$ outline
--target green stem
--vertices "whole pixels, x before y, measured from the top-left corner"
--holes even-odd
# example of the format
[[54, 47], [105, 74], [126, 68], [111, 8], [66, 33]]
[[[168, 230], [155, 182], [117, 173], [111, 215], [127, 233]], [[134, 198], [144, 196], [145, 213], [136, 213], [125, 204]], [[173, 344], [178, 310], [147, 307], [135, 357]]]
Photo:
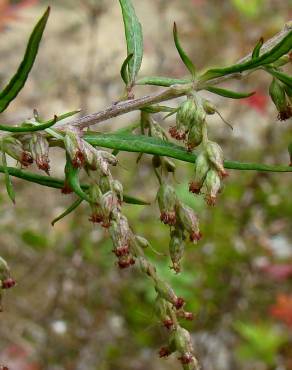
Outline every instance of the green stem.
[[[141, 135], [126, 135], [104, 134], [98, 135], [84, 135], [84, 139], [89, 143], [95, 146], [107, 147], [108, 148], [131, 152], [140, 152], [144, 153], [170, 157], [183, 161], [194, 163], [196, 160], [196, 154], [188, 152], [184, 147], [173, 144], [169, 142], [163, 141], [156, 138], [148, 137]], [[225, 161], [224, 164], [225, 168], [239, 170], [251, 170], [273, 172], [292, 172], [292, 167], [283, 165], [270, 165], [255, 163], [248, 163], [233, 161]]]

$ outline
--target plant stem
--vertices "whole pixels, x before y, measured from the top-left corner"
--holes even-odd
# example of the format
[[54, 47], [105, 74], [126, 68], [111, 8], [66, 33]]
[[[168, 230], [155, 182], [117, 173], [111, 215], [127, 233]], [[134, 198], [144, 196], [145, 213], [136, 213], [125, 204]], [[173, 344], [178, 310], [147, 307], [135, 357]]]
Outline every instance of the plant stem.
[[[201, 90], [208, 85], [216, 85], [229, 79], [241, 77], [254, 70], [241, 73], [237, 73], [215, 78], [196, 86], [197, 85], [192, 83], [181, 85], [174, 85], [156, 93], [135, 99], [114, 103], [110, 106], [99, 112], [90, 114], [75, 120], [67, 124], [62, 124], [57, 127], [61, 131], [65, 129], [68, 124], [72, 126], [78, 126], [80, 130], [100, 122], [105, 121], [132, 111], [138, 110], [144, 107], [182, 96], [187, 95], [192, 89]], [[263, 44], [261, 49], [261, 53], [266, 52], [272, 48], [283, 39], [292, 28], [291, 22], [288, 22], [280, 32]], [[252, 57], [250, 53], [238, 61], [238, 63], [242, 63]]]

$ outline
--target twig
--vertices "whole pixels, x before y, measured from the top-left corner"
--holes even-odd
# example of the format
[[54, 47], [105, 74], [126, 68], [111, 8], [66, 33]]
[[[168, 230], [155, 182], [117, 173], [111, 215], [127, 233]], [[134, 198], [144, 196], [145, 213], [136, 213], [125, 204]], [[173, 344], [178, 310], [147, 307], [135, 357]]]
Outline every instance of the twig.
[[[100, 112], [90, 114], [75, 120], [69, 123], [59, 125], [58, 129], [62, 131], [69, 125], [78, 127], [82, 129], [124, 114], [154, 104], [179, 97], [187, 94], [192, 88], [203, 89], [205, 85], [197, 86], [193, 84], [187, 84], [183, 85], [174, 85], [163, 90], [158, 93], [156, 93], [139, 98], [115, 103]], [[261, 49], [262, 53], [266, 52], [271, 49], [283, 39], [292, 28], [292, 22], [288, 22], [280, 32], [264, 43]], [[251, 72], [249, 71], [240, 74], [236, 73], [212, 79], [208, 81], [208, 85], [215, 85], [235, 77], [241, 77]], [[236, 63], [241, 63], [246, 61], [251, 57], [251, 53], [248, 54]]]

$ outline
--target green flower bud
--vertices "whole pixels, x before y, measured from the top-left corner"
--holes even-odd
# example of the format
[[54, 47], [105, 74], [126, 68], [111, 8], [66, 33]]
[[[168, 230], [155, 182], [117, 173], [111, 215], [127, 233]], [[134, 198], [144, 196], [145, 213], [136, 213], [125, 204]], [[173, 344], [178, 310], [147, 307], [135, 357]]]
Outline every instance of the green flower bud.
[[175, 191], [173, 187], [167, 184], [162, 184], [159, 189], [157, 194], [157, 198], [161, 214], [160, 218], [163, 223], [174, 226], [176, 222], [176, 215], [175, 206], [177, 201], [177, 197]]
[[210, 169], [207, 174], [205, 182], [206, 192], [206, 196], [205, 198], [208, 205], [215, 205], [218, 192], [220, 191], [221, 184], [221, 180], [220, 177], [215, 169]]
[[94, 223], [99, 223], [103, 221], [103, 217], [102, 210], [100, 204], [102, 196], [103, 195], [98, 185], [94, 184], [89, 187], [89, 193], [91, 212], [91, 216], [89, 220]]
[[196, 160], [195, 167], [195, 175], [189, 186], [189, 191], [193, 193], [199, 194], [202, 187], [208, 171], [210, 167], [210, 164], [205, 153], [201, 152], [198, 156]]
[[149, 276], [155, 277], [156, 275], [156, 271], [155, 267], [144, 257], [140, 256], [137, 258], [141, 271]]
[[109, 233], [113, 243], [114, 248], [113, 252], [115, 253], [117, 257], [128, 255], [130, 251], [129, 248], [131, 233], [127, 219], [125, 216], [119, 215], [121, 216], [117, 219], [119, 220], [113, 220], [109, 229]]
[[192, 126], [188, 134], [187, 145], [188, 151], [191, 151], [196, 147], [201, 144], [203, 138], [203, 134], [202, 125], [198, 124], [196, 124]]
[[188, 232], [190, 236], [190, 240], [193, 242], [197, 242], [201, 239], [202, 235], [199, 229], [199, 222], [197, 216], [193, 210], [193, 209], [186, 205], [180, 202], [178, 205], [178, 215], [179, 221], [182, 227]]
[[151, 247], [151, 246], [148, 240], [145, 238], [138, 235], [135, 235], [135, 240], [141, 248], [145, 249]]
[[227, 176], [228, 174], [224, 168], [224, 161], [223, 152], [221, 148], [216, 142], [208, 141], [207, 145], [206, 143], [205, 151], [208, 159], [216, 169], [222, 178]]
[[171, 127], [169, 131], [170, 135], [177, 140], [184, 140], [190, 128], [193, 124], [197, 109], [196, 103], [192, 97], [190, 97], [180, 105], [177, 111], [176, 120], [176, 125], [175, 127]]
[[158, 295], [155, 302], [154, 307], [155, 312], [157, 317], [161, 320], [163, 324], [167, 329], [171, 329], [172, 328], [174, 323], [169, 314], [169, 312], [171, 309], [170, 303], [165, 300]]
[[102, 193], [106, 193], [107, 191], [111, 190], [111, 185], [109, 176], [101, 174], [98, 181], [98, 184], [102, 192]]
[[84, 151], [85, 147], [84, 142], [81, 138], [78, 132], [76, 132], [72, 130], [67, 130], [64, 138], [64, 142], [65, 148], [71, 160], [74, 167], [77, 168], [81, 168], [83, 165], [85, 160]]
[[194, 356], [193, 353], [193, 348], [190, 333], [185, 329], [179, 326], [178, 326], [175, 331], [174, 330], [170, 338], [170, 347], [175, 347], [175, 350], [180, 353], [181, 356], [179, 358], [180, 361], [184, 367], [184, 369], [196, 369], [197, 367], [197, 361]]
[[159, 295], [160, 297], [176, 306], [179, 298], [178, 298], [173, 290], [170, 285], [166, 282], [160, 279], [156, 279], [155, 284], [155, 289]]
[[49, 145], [47, 139], [42, 135], [38, 133], [34, 133], [29, 143], [30, 151], [39, 169], [43, 170], [44, 171], [48, 174], [49, 174], [50, 167], [49, 162]]
[[270, 83], [269, 92], [270, 96], [276, 107], [279, 113], [278, 115], [278, 119], [281, 120], [285, 120], [291, 117], [292, 117], [292, 109], [286, 97], [285, 89], [283, 84], [281, 82], [274, 78], [271, 84]]
[[184, 241], [183, 232], [180, 230], [175, 230], [171, 232], [171, 236], [169, 246], [169, 252], [172, 263], [173, 263], [172, 268], [176, 273], [180, 273], [180, 262], [184, 254], [185, 245]]
[[3, 138], [2, 145], [4, 152], [21, 163], [22, 165], [26, 167], [33, 163], [33, 159], [31, 155], [28, 151], [24, 150], [23, 145], [19, 140], [13, 137], [7, 137]]
[[203, 101], [203, 107], [205, 111], [208, 115], [212, 115], [216, 113], [216, 109], [215, 107], [209, 100], [205, 99]]

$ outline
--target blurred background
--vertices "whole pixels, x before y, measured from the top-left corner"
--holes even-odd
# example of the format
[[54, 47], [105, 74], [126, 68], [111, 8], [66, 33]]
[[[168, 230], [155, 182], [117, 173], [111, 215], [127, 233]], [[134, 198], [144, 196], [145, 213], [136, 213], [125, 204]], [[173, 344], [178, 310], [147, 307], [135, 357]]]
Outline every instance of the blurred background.
[[[174, 370], [180, 368], [175, 358], [160, 360], [157, 355], [159, 347], [164, 344], [165, 335], [153, 312], [154, 288], [135, 268], [120, 272], [116, 266], [109, 239], [104, 231], [88, 222], [90, 211], [83, 203], [75, 212], [52, 227], [50, 221], [72, 202], [73, 197], [62, 195], [59, 191], [13, 179], [17, 195], [16, 206], [11, 205], [1, 176], [0, 203], [0, 253], [9, 263], [18, 285], [4, 296], [4, 311], [0, 317], [0, 364], [5, 364], [12, 370]], [[216, 207], [209, 209], [200, 197], [192, 197], [187, 190], [194, 165], [177, 162], [176, 187], [179, 197], [199, 212], [204, 239], [196, 246], [188, 245], [181, 275], [176, 275], [169, 269], [170, 259], [147, 251], [148, 256], [158, 267], [159, 272], [187, 302], [186, 310], [195, 312], [195, 320], [187, 325], [194, 338], [196, 352], [205, 370], [292, 370], [292, 219], [291, 174], [280, 174], [232, 171]], [[118, 0], [17, 0], [0, 0], [0, 86], [4, 85], [15, 71], [21, 59], [31, 29], [48, 4], [53, 7], [36, 63], [25, 87], [16, 100], [1, 117], [1, 122], [17, 123], [32, 116], [32, 109], [37, 108], [41, 116], [47, 117], [81, 107], [81, 114], [96, 112], [118, 99], [124, 89], [118, 71], [126, 55], [122, 18]], [[144, 29], [145, 55], [140, 76], [155, 75], [183, 77], [186, 71], [177, 54], [172, 39], [172, 23], [177, 21], [182, 43], [200, 69], [232, 63], [250, 51], [261, 36], [267, 39], [277, 33], [292, 16], [292, 0], [132, 0]], [[239, 101], [227, 100], [211, 94], [203, 94], [214, 101], [221, 113], [234, 127], [233, 132], [216, 117], [210, 119], [210, 136], [222, 145], [227, 159], [275, 164], [289, 164], [287, 146], [291, 139], [291, 122], [277, 122], [277, 113], [267, 94], [270, 77], [260, 71], [241, 81], [234, 81], [222, 86], [239, 91], [257, 91], [253, 97]], [[121, 153], [115, 175], [123, 182], [126, 192], [154, 203], [157, 184], [151, 168], [151, 156], [144, 155], [140, 164], [136, 166], [136, 154]], [[168, 228], [160, 223], [157, 205], [150, 207], [124, 205], [124, 210], [136, 232], [148, 238], [157, 251], [167, 253], [169, 238]], [[99, 124], [97, 130], [107, 131], [129, 124], [138, 117], [133, 113]], [[64, 160], [61, 151], [54, 149], [51, 156], [52, 176], [63, 177]], [[138, 87], [136, 97], [150, 92], [154, 88]]]

